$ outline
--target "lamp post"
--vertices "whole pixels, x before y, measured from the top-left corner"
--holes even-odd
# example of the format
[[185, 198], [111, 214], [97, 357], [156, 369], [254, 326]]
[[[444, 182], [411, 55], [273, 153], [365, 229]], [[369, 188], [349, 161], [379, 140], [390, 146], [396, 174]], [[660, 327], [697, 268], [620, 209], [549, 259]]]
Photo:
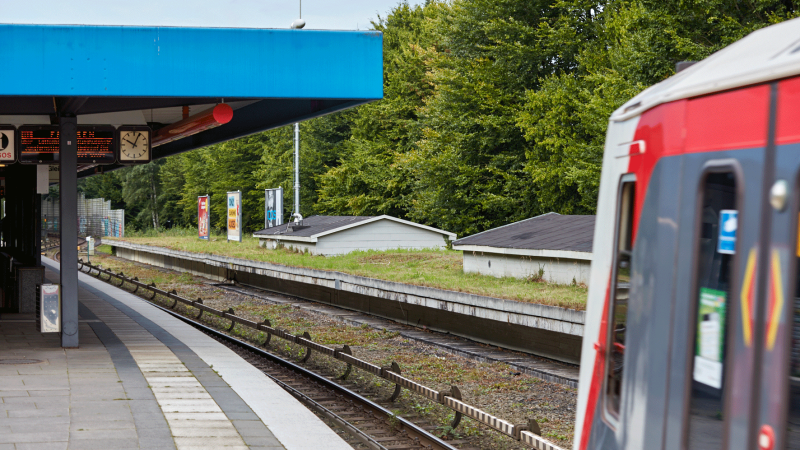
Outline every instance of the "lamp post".
[[[291, 215], [295, 222], [299, 222], [303, 219], [300, 213], [300, 175], [299, 166], [300, 160], [299, 158], [300, 142], [299, 123], [295, 123], [294, 126], [294, 203], [294, 213]], [[299, 0], [299, 18], [292, 22], [291, 27], [293, 29], [302, 29], [306, 24], [302, 17], [302, 0]]]

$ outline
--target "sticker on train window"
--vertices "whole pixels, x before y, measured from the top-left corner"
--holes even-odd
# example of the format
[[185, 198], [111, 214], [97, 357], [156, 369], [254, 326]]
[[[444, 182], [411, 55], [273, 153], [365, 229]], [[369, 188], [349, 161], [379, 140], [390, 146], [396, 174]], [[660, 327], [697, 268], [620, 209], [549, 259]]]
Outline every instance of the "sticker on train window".
[[718, 253], [727, 254], [735, 254], [736, 235], [738, 226], [738, 210], [720, 210], [719, 229], [719, 234], [717, 250]]
[[698, 325], [693, 376], [694, 380], [717, 389], [721, 389], [723, 368], [726, 304], [726, 292], [707, 288], [700, 288], [700, 300], [698, 310]]

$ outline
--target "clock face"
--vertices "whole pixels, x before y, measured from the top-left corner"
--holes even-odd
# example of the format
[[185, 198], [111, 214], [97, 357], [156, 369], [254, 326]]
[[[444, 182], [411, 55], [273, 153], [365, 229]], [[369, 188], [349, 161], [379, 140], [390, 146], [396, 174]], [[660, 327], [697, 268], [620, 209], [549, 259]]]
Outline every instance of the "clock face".
[[150, 161], [150, 135], [149, 131], [143, 130], [133, 130], [129, 131], [122, 131], [120, 134], [120, 162], [146, 161]]

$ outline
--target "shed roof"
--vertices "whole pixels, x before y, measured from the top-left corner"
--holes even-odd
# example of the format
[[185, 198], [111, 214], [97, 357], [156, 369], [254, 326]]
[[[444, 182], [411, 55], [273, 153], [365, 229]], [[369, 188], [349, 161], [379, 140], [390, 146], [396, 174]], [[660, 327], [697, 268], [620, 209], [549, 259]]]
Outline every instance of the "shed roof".
[[562, 215], [552, 212], [546, 214], [499, 227], [457, 240], [453, 243], [455, 248], [459, 246], [480, 246], [502, 248], [534, 250], [551, 250], [570, 251], [591, 253], [592, 249], [595, 219], [595, 215]]
[[424, 229], [446, 235], [451, 239], [455, 239], [457, 234], [386, 215], [376, 216], [330, 216], [316, 215], [305, 218], [302, 222], [302, 227], [293, 227], [291, 223], [281, 225], [261, 230], [254, 233], [254, 237], [272, 237], [285, 239], [298, 238], [313, 239], [355, 227], [382, 220], [389, 220], [411, 226]]
[[662, 82], [652, 86], [630, 100], [613, 113], [611, 119], [618, 121], [634, 117], [660, 104], [678, 100], [765, 82], [800, 74], [800, 18], [790, 20], [755, 31], [744, 38], [722, 49], [705, 59]]

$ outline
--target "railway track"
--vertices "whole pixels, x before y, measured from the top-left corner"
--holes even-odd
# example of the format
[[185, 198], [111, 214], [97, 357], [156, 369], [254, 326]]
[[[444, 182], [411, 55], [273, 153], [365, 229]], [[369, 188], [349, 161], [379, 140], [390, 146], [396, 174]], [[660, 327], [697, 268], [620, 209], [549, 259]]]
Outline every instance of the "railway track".
[[292, 362], [164, 308], [158, 307], [199, 329], [230, 348], [264, 373], [284, 389], [332, 425], [341, 429], [347, 436], [346, 440], [355, 448], [367, 448], [377, 450], [457, 449], [452, 445], [460, 442], [446, 442], [426, 430], [421, 426], [401, 417], [395, 415], [389, 410], [331, 379], [312, 372]]
[[[449, 392], [438, 392], [400, 375], [400, 368], [393, 363], [391, 367], [380, 367], [351, 356], [349, 347], [334, 349], [313, 342], [309, 334], [295, 335], [271, 326], [269, 321], [258, 323], [236, 316], [234, 310], [222, 311], [204, 305], [201, 299], [189, 300], [181, 297], [174, 291], [168, 292], [157, 288], [153, 283], [149, 284], [80, 261], [79, 269], [118, 288], [128, 283], [136, 294], [140, 289], [152, 292], [152, 296], [138, 294], [152, 302], [157, 295], [174, 302], [168, 307], [153, 303], [158, 308], [203, 331], [234, 350], [327, 421], [345, 431], [350, 442], [357, 448], [397, 450], [428, 449], [457, 449], [453, 445], [467, 444], [460, 449], [470, 449], [468, 441], [446, 441], [429, 432], [437, 428], [425, 423], [415, 423], [394, 413], [356, 391], [343, 385], [352, 368], [357, 368], [394, 383], [395, 390], [388, 403], [395, 401], [403, 388], [450, 408], [455, 413], [450, 428], [455, 429], [464, 415], [537, 450], [562, 450], [541, 436], [538, 424], [533, 420], [519, 426], [502, 420], [461, 401], [461, 394], [454, 385]], [[262, 345], [266, 347], [273, 336], [283, 339], [306, 348], [303, 362], [310, 358], [312, 351], [347, 363], [347, 372], [335, 379], [316, 374], [292, 362], [199, 321], [205, 312], [231, 323], [226, 331], [230, 332], [238, 325], [265, 333], [267, 339]], [[174, 310], [179, 302], [197, 315], [193, 318]], [[120, 280], [117, 285], [112, 279]]]

